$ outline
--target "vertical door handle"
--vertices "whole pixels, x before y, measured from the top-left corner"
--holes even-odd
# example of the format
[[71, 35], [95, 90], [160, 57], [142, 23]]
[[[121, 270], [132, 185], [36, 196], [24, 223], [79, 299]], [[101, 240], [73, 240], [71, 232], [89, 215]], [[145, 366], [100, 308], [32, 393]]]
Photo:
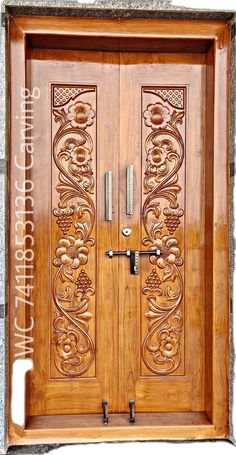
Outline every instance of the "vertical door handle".
[[127, 191], [126, 210], [126, 214], [128, 215], [132, 215], [133, 213], [133, 165], [128, 165], [127, 168], [126, 178], [127, 186]]
[[105, 174], [105, 217], [106, 221], [112, 221], [112, 171], [107, 171]]

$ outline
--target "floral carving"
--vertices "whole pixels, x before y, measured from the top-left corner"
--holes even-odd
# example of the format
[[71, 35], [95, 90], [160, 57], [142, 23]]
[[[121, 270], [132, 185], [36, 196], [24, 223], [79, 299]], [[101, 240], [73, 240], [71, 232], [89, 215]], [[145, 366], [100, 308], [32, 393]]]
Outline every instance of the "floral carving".
[[[175, 145], [171, 139], [166, 138], [159, 140], [154, 132], [151, 139], [151, 147], [148, 145], [147, 151], [146, 166], [144, 182], [144, 189], [146, 193], [150, 192], [154, 187], [156, 183], [160, 182], [162, 178], [168, 174], [171, 168], [172, 160], [177, 158]], [[175, 193], [176, 194], [180, 191], [180, 187], [176, 184], [173, 188], [173, 194], [176, 199]], [[175, 183], [174, 178], [172, 183]]]
[[73, 138], [66, 139], [63, 146], [60, 151], [60, 156], [68, 161], [68, 169], [71, 174], [76, 177], [78, 182], [83, 182], [83, 187], [91, 193], [93, 192], [94, 188], [94, 181], [92, 167], [91, 168], [92, 162], [91, 156], [92, 150], [91, 146], [87, 148], [84, 144], [91, 139], [85, 134], [80, 134], [77, 139]]
[[83, 129], [87, 128], [87, 127], [92, 125], [94, 121], [95, 113], [92, 107], [89, 103], [83, 103], [82, 101], [78, 101], [70, 106], [68, 110], [67, 118], [71, 123], [72, 127], [77, 127]]
[[152, 148], [148, 151], [148, 160], [151, 165], [152, 165], [154, 173], [156, 172], [157, 168], [163, 167], [167, 165], [166, 164], [167, 154], [164, 147], [163, 147], [158, 144], [159, 145]]
[[157, 264], [159, 268], [164, 269], [166, 266], [176, 264], [174, 265], [181, 266], [183, 263], [183, 259], [180, 257], [181, 253], [177, 239], [169, 236], [170, 235], [165, 235], [161, 238], [157, 237], [153, 243], [153, 245], [148, 249], [156, 251], [156, 249], [160, 249], [162, 253], [161, 256], [153, 255], [155, 256], [150, 256], [150, 262], [153, 264]]
[[153, 129], [165, 128], [170, 120], [170, 113], [169, 108], [165, 106], [161, 103], [158, 103], [154, 104], [149, 104], [143, 115], [145, 120], [145, 124]]
[[71, 138], [67, 140], [66, 139], [65, 146], [62, 150], [70, 155], [71, 163], [71, 169], [76, 172], [78, 168], [82, 168], [79, 170], [81, 171], [85, 170], [85, 166], [91, 161], [90, 154], [91, 156], [91, 150], [89, 150], [89, 148], [83, 146], [80, 141]]
[[[148, 325], [148, 330], [143, 340], [142, 357], [145, 365], [153, 374], [164, 375], [173, 373], [180, 366], [181, 356], [181, 343], [180, 336], [182, 325], [182, 315], [181, 304], [183, 296], [183, 281], [181, 271], [183, 264], [181, 248], [176, 231], [184, 212], [179, 206], [178, 198], [181, 188], [178, 182], [179, 178], [178, 172], [182, 165], [184, 158], [184, 143], [179, 127], [182, 123], [185, 114], [184, 110], [174, 110], [167, 101], [148, 105], [143, 114], [144, 124], [152, 130], [147, 134], [145, 142], [146, 162], [143, 183], [143, 188], [146, 195], [143, 206], [143, 223], [146, 235], [143, 239], [143, 244], [151, 251], [161, 250], [162, 256], [150, 255], [150, 263], [155, 267], [145, 282], [142, 292], [147, 300], [148, 310], [145, 314]], [[153, 96], [158, 96], [161, 87], [152, 89]]]
[[89, 251], [87, 246], [84, 246], [83, 240], [79, 238], [77, 239], [71, 235], [66, 238], [61, 238], [58, 242], [58, 246], [56, 250], [56, 259], [53, 260], [54, 265], [58, 267], [62, 265], [69, 265], [73, 269], [77, 269], [81, 265], [86, 264], [88, 259], [88, 253]]
[[167, 330], [165, 334], [165, 332], [161, 334], [160, 339], [160, 351], [162, 355], [163, 358], [171, 358], [173, 357], [177, 354], [178, 350], [178, 340], [175, 334], [167, 336], [169, 333]]
[[[53, 110], [54, 118], [60, 125], [54, 137], [53, 144], [54, 161], [59, 171], [56, 189], [59, 195], [58, 207], [54, 209], [53, 213], [57, 219], [57, 223], [63, 234], [57, 241], [53, 263], [57, 269], [53, 281], [53, 295], [56, 309], [53, 322], [55, 346], [55, 365], [58, 371], [64, 376], [80, 376], [87, 372], [94, 362], [95, 352], [94, 343], [89, 333], [89, 322], [92, 317], [90, 308], [95, 291], [92, 285], [92, 281], [81, 267], [86, 265], [89, 259], [90, 248], [94, 246], [95, 241], [92, 236], [95, 219], [95, 209], [93, 200], [91, 196], [94, 192], [94, 176], [92, 165], [93, 143], [91, 135], [85, 130], [93, 125], [95, 117], [95, 111], [90, 104], [76, 100], [67, 107]], [[77, 97], [85, 92], [79, 90]], [[95, 91], [95, 87], [87, 91]]]
[[66, 360], [70, 359], [74, 357], [76, 353], [76, 338], [72, 335], [71, 339], [70, 337], [66, 338], [66, 334], [63, 334], [62, 339], [58, 345], [57, 346], [57, 350], [59, 355], [62, 359]]

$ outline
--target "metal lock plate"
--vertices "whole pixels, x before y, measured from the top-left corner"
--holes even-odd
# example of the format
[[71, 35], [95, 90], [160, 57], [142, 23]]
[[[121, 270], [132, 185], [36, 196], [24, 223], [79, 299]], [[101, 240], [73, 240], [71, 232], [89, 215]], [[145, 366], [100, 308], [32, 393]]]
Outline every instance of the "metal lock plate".
[[131, 251], [130, 254], [130, 273], [134, 275], [138, 275], [139, 273], [139, 251]]

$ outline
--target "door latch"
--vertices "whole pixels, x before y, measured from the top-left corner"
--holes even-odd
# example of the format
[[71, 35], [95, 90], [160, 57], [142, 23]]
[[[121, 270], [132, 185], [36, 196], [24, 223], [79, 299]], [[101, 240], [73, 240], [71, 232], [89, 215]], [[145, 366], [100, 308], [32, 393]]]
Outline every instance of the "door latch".
[[124, 255], [130, 258], [130, 273], [134, 275], [138, 275], [139, 273], [139, 261], [140, 255], [145, 255], [160, 256], [162, 253], [160, 249], [143, 251], [137, 250], [129, 250], [129, 249], [125, 251], [114, 251], [111, 249], [106, 252], [106, 255], [110, 257], [111, 258], [113, 258], [113, 256], [120, 256]]

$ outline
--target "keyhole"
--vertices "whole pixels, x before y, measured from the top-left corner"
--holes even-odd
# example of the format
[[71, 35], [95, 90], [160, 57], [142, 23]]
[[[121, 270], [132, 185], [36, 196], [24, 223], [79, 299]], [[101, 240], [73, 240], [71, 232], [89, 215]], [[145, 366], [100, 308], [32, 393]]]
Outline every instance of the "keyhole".
[[127, 227], [124, 227], [122, 231], [123, 235], [127, 237], [131, 235], [132, 231], [132, 229]]

